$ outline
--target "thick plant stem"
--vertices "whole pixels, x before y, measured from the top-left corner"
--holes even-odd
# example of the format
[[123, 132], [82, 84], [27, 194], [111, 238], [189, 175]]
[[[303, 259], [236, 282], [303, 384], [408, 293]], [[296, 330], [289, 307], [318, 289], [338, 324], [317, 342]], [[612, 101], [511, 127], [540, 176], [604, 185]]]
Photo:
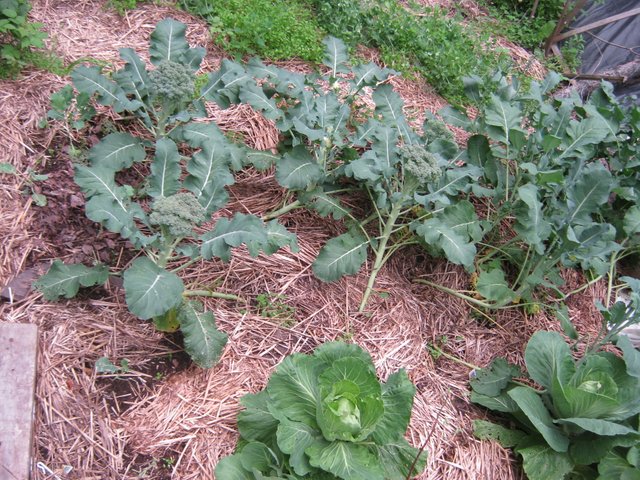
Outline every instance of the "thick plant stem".
[[286, 205], [279, 209], [269, 213], [263, 216], [262, 219], [263, 221], [267, 221], [275, 219], [289, 212], [301, 207], [302, 205], [299, 200], [295, 200], [295, 201]]
[[387, 244], [392, 233], [395, 227], [395, 223], [402, 210], [402, 205], [399, 203], [393, 207], [390, 213], [381, 236], [379, 244], [375, 251], [376, 255], [373, 268], [370, 276], [358, 310], [359, 314], [363, 312], [374, 287], [377, 275], [384, 264], [386, 260], [386, 256]]
[[[504, 310], [506, 309], [524, 307], [533, 303], [522, 303], [510, 305], [508, 304], [499, 304], [497, 303], [493, 304], [482, 301], [465, 294], [458, 291], [424, 279], [415, 279], [413, 282], [427, 285], [478, 306], [490, 310]], [[519, 296], [522, 292], [522, 290], [516, 291], [516, 296]]]
[[183, 292], [183, 296], [188, 297], [196, 296], [205, 297], [216, 298], [220, 299], [238, 301], [242, 301], [241, 297], [231, 294], [227, 294], [213, 291], [205, 290], [188, 290]]

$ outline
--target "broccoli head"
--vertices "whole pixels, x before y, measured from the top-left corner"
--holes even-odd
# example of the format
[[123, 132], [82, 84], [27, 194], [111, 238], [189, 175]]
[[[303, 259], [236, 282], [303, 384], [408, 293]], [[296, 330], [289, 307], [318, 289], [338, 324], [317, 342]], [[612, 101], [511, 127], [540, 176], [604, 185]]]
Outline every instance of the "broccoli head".
[[415, 189], [428, 183], [436, 181], [441, 175], [442, 171], [438, 164], [438, 160], [435, 155], [425, 150], [422, 146], [414, 145], [403, 145], [400, 150], [402, 161], [405, 186], [409, 184]]
[[206, 220], [206, 210], [198, 201], [192, 193], [178, 193], [170, 196], [157, 198], [153, 203], [152, 210], [149, 218], [151, 225], [158, 225], [167, 229], [170, 235], [177, 237], [184, 237], [191, 234], [194, 225], [198, 225]]
[[179, 63], [168, 60], [165, 60], [149, 73], [149, 77], [152, 91], [155, 97], [167, 102], [176, 103], [190, 100], [194, 93], [195, 85], [193, 73], [185, 66]]
[[431, 114], [427, 116], [423, 126], [424, 132], [428, 139], [428, 143], [438, 139], [443, 139], [451, 142], [455, 142], [455, 138], [453, 134], [446, 125], [445, 123], [439, 120]]

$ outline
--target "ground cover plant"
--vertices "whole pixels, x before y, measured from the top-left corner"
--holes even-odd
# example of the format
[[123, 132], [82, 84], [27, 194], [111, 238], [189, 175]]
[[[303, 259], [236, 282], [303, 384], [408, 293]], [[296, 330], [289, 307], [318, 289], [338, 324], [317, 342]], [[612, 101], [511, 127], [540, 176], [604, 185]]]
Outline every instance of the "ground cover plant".
[[185, 349], [201, 367], [210, 367], [217, 361], [227, 336], [217, 330], [213, 313], [203, 311], [201, 304], [191, 298], [198, 295], [238, 298], [204, 289], [187, 289], [177, 272], [201, 259], [229, 259], [231, 248], [245, 243], [253, 255], [276, 252], [283, 245], [295, 246], [295, 237], [275, 221], [265, 225], [257, 216], [239, 213], [231, 218], [220, 218], [204, 233], [196, 233], [195, 229], [209, 221], [212, 214], [224, 206], [229, 198], [224, 187], [234, 182], [232, 171], [242, 168], [248, 150], [231, 142], [211, 123], [189, 121], [203, 112], [202, 97], [194, 98], [194, 76], [205, 53], [201, 47], [190, 48], [185, 39], [185, 25], [172, 19], [167, 19], [159, 23], [151, 36], [150, 55], [154, 68], [149, 70], [132, 48], [119, 51], [126, 64], [109, 78], [102, 74], [99, 67], [78, 66], [71, 74], [82, 108], [88, 96], [120, 113], [126, 112], [135, 118], [148, 135], [135, 135], [124, 130], [108, 134], [89, 150], [89, 164], [75, 166], [75, 181], [87, 197], [86, 217], [129, 241], [132, 248], [141, 252], [123, 272], [110, 272], [107, 265], [68, 265], [58, 261], [34, 284], [49, 300], [74, 297], [80, 288], [103, 284], [110, 274], [122, 275], [127, 305], [132, 313], [143, 319], [152, 319], [160, 331], [181, 330], [185, 340]]
[[440, 8], [426, 8], [422, 5], [411, 3], [408, 7], [395, 1], [379, 1], [371, 2], [335, 0], [324, 1], [306, 0], [314, 7], [321, 25], [329, 34], [342, 39], [349, 45], [365, 44], [379, 49], [386, 64], [407, 74], [416, 72], [422, 76], [442, 95], [450, 101], [457, 102], [465, 100], [462, 78], [471, 74], [488, 75], [498, 68], [509, 70], [510, 64], [508, 56], [492, 45], [489, 35], [481, 33], [474, 34], [462, 27], [459, 18], [450, 18]]
[[547, 62], [551, 68], [558, 69], [567, 68], [575, 70], [579, 65], [584, 42], [580, 35], [574, 36], [564, 42], [561, 48], [562, 54], [561, 66], [556, 63], [558, 59], [550, 58], [545, 60], [543, 48], [547, 38], [553, 34], [563, 12], [565, 3], [570, 5], [575, 3], [562, 0], [545, 0], [537, 2], [523, 2], [511, 0], [493, 0], [480, 2], [488, 10], [489, 16], [478, 16], [479, 28], [488, 30], [494, 35], [501, 35], [534, 53], [543, 61]]
[[231, 54], [239, 56], [256, 55], [273, 60], [298, 58], [318, 63], [322, 56], [321, 40], [324, 35], [307, 8], [299, 1], [233, 0], [180, 0], [179, 5], [188, 12], [205, 18], [210, 25], [210, 30], [215, 42]]
[[26, 0], [0, 0], [0, 78], [7, 77], [17, 74], [21, 69], [32, 62], [33, 57], [32, 48], [43, 48], [46, 34], [41, 31], [41, 25], [28, 20], [27, 16], [31, 8], [30, 2]]
[[271, 376], [265, 389], [256, 394], [247, 394], [240, 401], [245, 408], [238, 416], [238, 428], [241, 435], [236, 453], [221, 460], [216, 467], [216, 478], [222, 480], [257, 479], [261, 478], [371, 480], [402, 480], [420, 473], [425, 467], [426, 453], [410, 446], [404, 436], [410, 419], [415, 389], [404, 370], [391, 374], [385, 383], [378, 382], [371, 356], [356, 345], [330, 341], [320, 346], [311, 354], [294, 354], [285, 358]]
[[[537, 331], [528, 342], [525, 353], [526, 375], [537, 384], [533, 387], [513, 379], [522, 376], [520, 369], [501, 358], [496, 358], [488, 368], [479, 370], [471, 381], [471, 400], [512, 420], [516, 426], [510, 428], [482, 420], [475, 420], [475, 434], [481, 438], [495, 440], [506, 447], [510, 447], [523, 458], [523, 467], [530, 480], [573, 478], [628, 479], [638, 478], [640, 442], [640, 400], [637, 395], [640, 388], [639, 352], [621, 332], [625, 327], [638, 322], [639, 290], [640, 284], [637, 279], [627, 278], [632, 290], [630, 305], [620, 301], [607, 309], [603, 308], [602, 336], [586, 346], [584, 351], [575, 361], [572, 353], [579, 341], [569, 345], [558, 332]], [[611, 343], [616, 345], [622, 356], [601, 349]]]

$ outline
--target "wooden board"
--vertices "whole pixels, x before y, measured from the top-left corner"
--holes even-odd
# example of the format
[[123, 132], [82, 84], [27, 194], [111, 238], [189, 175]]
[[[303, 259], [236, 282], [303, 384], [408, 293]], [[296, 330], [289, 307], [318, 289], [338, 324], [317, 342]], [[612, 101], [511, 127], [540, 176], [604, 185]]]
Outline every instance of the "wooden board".
[[30, 475], [30, 463], [36, 370], [36, 361], [38, 337], [36, 325], [30, 324], [0, 323], [0, 478], [8, 480], [28, 480]]

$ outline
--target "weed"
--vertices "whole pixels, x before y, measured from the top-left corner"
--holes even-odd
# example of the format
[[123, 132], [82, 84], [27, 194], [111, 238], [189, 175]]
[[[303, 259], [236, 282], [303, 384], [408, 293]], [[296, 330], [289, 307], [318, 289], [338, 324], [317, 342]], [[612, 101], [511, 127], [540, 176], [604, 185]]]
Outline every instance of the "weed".
[[11, 77], [19, 73], [21, 69], [32, 63], [34, 56], [30, 54], [32, 48], [43, 48], [46, 34], [40, 30], [42, 24], [30, 22], [27, 17], [31, 7], [27, 0], [0, 0], [0, 77]]
[[47, 180], [48, 176], [43, 174], [39, 174], [33, 170], [29, 168], [24, 172], [18, 172], [13, 165], [5, 162], [0, 162], [0, 174], [14, 175], [21, 178], [23, 187], [22, 189], [22, 193], [31, 197], [34, 203], [38, 206], [43, 207], [47, 205], [47, 198], [41, 193], [37, 183]]
[[256, 295], [256, 306], [257, 312], [261, 317], [272, 318], [282, 320], [285, 326], [292, 324], [295, 320], [296, 308], [286, 303], [286, 297], [281, 294], [272, 294], [268, 292]]
[[105, 373], [109, 374], [122, 373], [127, 373], [130, 371], [129, 362], [127, 359], [121, 359], [119, 367], [110, 361], [108, 357], [105, 356], [98, 359], [95, 364], [95, 369], [96, 373]]

